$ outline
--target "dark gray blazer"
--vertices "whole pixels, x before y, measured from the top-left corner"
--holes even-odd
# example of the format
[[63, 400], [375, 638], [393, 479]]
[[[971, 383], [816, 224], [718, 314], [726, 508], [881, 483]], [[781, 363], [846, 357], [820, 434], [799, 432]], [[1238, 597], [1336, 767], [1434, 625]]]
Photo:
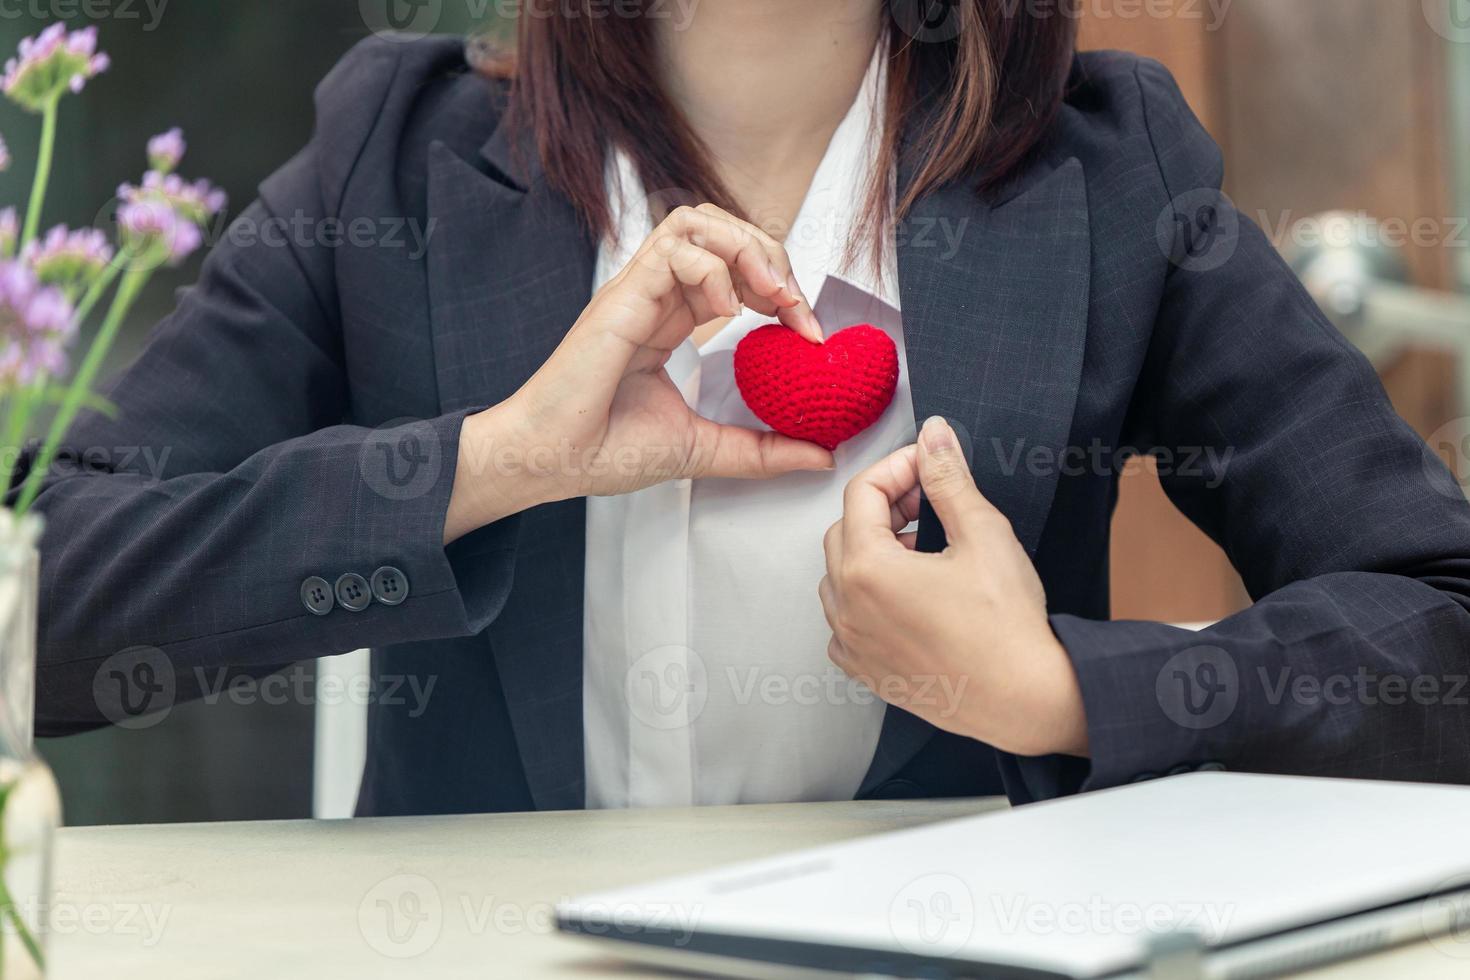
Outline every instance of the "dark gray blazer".
[[[986, 200], [962, 185], [926, 197], [900, 230], [899, 267], [915, 414], [948, 416], [973, 436], [978, 485], [1011, 519], [1046, 584], [1054, 629], [1072, 656], [1085, 698], [1093, 759], [1020, 760], [943, 732], [891, 707], [861, 797], [925, 797], [1006, 791], [1020, 802], [1198, 768], [1447, 781], [1470, 781], [1470, 715], [1455, 679], [1470, 673], [1470, 509], [1448, 473], [1391, 409], [1371, 368], [1325, 321], [1262, 234], [1220, 198], [1221, 157], [1160, 65], [1117, 53], [1079, 56], [1070, 97], [1037, 159], [1008, 191]], [[123, 710], [145, 705], [152, 690], [190, 698], [223, 667], [261, 674], [301, 660], [372, 645], [378, 682], [360, 812], [386, 814], [580, 807], [583, 803], [582, 698], [583, 501], [536, 508], [442, 547], [441, 532], [464, 415], [508, 397], [543, 362], [589, 298], [595, 250], [572, 211], [498, 125], [502, 90], [467, 72], [457, 39], [363, 43], [320, 86], [315, 139], [270, 179], [112, 393], [119, 417], [86, 416], [71, 438], [84, 464], [55, 474], [39, 501], [46, 516], [37, 728], [54, 735], [118, 720], [110, 683], [138, 680]], [[1155, 623], [1108, 622], [1109, 523], [1118, 485], [1114, 449], [1165, 449], [1164, 484], [1174, 503], [1223, 546], [1257, 603], [1201, 636]], [[403, 695], [409, 679], [434, 686], [426, 708]], [[401, 572], [397, 593], [372, 578], [385, 565]], [[1391, 693], [1428, 678], [1438, 695]], [[405, 229], [428, 231], [427, 255]]]

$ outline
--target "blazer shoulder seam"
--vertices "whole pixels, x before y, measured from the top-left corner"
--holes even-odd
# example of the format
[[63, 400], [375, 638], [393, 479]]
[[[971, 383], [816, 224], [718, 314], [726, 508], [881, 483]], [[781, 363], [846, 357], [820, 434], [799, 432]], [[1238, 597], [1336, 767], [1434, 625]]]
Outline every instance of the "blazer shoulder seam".
[[383, 122], [384, 114], [382, 109], [396, 85], [403, 66], [403, 54], [401, 46], [394, 45], [393, 50], [393, 61], [392, 74], [382, 89], [373, 123], [367, 130], [355, 149], [351, 165], [347, 169], [332, 201], [323, 201], [328, 212], [335, 217], [340, 217], [342, 204], [367, 150]]
[[1141, 74], [1144, 67], [1149, 62], [1140, 58], [1133, 65], [1132, 78], [1138, 94], [1144, 126], [1155, 168], [1158, 174], [1166, 200], [1173, 200], [1174, 196], [1158, 145], [1153, 117], [1150, 110], [1149, 99]]

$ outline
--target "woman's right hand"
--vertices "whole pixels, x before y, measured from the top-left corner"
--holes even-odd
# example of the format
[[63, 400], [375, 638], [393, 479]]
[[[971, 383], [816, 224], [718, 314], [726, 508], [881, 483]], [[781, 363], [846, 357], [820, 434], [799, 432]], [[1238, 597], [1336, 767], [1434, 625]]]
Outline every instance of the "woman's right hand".
[[574, 497], [626, 494], [669, 480], [710, 477], [765, 479], [793, 471], [831, 469], [832, 455], [816, 445], [767, 432], [716, 424], [690, 409], [664, 368], [670, 357], [700, 324], [738, 314], [742, 304], [779, 320], [813, 342], [822, 342], [822, 331], [794, 278], [785, 248], [758, 228], [710, 204], [676, 210], [652, 232], [621, 272], [600, 289], [545, 364], [512, 398], [466, 420], [461, 436], [459, 464], [445, 528], [446, 543], [474, 529], [537, 504]]

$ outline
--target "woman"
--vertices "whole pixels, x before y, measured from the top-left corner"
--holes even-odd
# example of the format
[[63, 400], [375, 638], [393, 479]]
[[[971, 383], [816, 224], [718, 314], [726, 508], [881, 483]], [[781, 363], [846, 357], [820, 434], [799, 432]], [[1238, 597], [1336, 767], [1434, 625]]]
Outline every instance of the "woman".
[[[375, 39], [352, 52], [320, 88], [312, 143], [273, 177], [111, 395], [118, 419], [88, 418], [75, 446], [149, 446], [167, 469], [57, 474], [39, 500], [48, 520], [38, 714], [44, 733], [78, 730], [214, 686], [225, 669], [261, 674], [302, 659], [373, 646], [375, 687], [360, 812], [371, 814], [1008, 793], [1019, 802], [1206, 767], [1443, 781], [1470, 779], [1470, 715], [1447, 698], [1308, 697], [1298, 678], [1452, 678], [1470, 667], [1470, 511], [1448, 474], [1390, 408], [1370, 368], [1328, 326], [1262, 236], [1219, 195], [1221, 160], [1163, 68], [1122, 54], [1073, 56], [1075, 19], [988, 0], [933, 6], [845, 0], [705, 0], [686, 24], [649, 4], [637, 18], [527, 9], [515, 59], [466, 58], [459, 41]], [[1108, 523], [1116, 491], [1113, 447], [1154, 447], [1202, 461], [1165, 470], [1164, 485], [1178, 506], [1225, 547], [1257, 602], [1201, 635], [1154, 623], [1107, 622]], [[751, 328], [775, 318], [815, 344], [862, 312], [889, 333], [903, 356], [897, 396], [876, 425], [833, 452], [761, 431], [730, 383], [730, 350]], [[382, 231], [325, 248], [310, 230], [330, 226]], [[428, 234], [427, 256], [403, 248], [405, 219]]]

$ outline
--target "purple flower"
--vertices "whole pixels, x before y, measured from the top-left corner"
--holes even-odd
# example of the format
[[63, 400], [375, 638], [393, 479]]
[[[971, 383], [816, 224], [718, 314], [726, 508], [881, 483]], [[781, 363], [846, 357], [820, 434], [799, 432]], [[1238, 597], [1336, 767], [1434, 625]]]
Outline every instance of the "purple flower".
[[176, 170], [185, 154], [187, 147], [181, 128], [176, 127], [149, 140], [147, 152], [150, 165], [154, 171], [167, 175]]
[[21, 41], [16, 57], [7, 61], [0, 87], [11, 100], [29, 111], [38, 112], [68, 91], [79, 94], [87, 81], [106, 70], [110, 64], [109, 56], [97, 51], [97, 30], [92, 26], [68, 34], [64, 23], [51, 24], [35, 38], [27, 37]]
[[20, 225], [15, 207], [7, 207], [0, 211], [0, 258], [12, 258], [19, 237]]
[[75, 299], [78, 294], [93, 283], [106, 269], [113, 258], [114, 252], [105, 235], [97, 229], [89, 228], [71, 232], [61, 225], [49, 231], [42, 240], [29, 243], [21, 254], [22, 261], [33, 270], [42, 283], [59, 288], [70, 299]]
[[27, 384], [41, 376], [55, 376], [64, 372], [67, 366], [66, 348], [74, 334], [73, 309], [60, 290], [42, 283], [31, 269], [19, 261], [0, 261], [0, 385]]
[[118, 210], [118, 221], [124, 243], [139, 254], [144, 260], [157, 254], [170, 265], [177, 265], [203, 245], [203, 236], [199, 225], [180, 213], [164, 199], [150, 198], [126, 203]]
[[187, 182], [178, 175], [150, 171], [145, 174], [141, 188], [126, 183], [119, 188], [118, 196], [127, 204], [155, 201], [162, 202], [177, 212], [184, 218], [202, 227], [227, 206], [227, 197], [224, 192], [214, 187], [206, 180]]
[[186, 147], [182, 131], [176, 128], [149, 140], [148, 153], [153, 169], [145, 173], [141, 186], [123, 183], [117, 191], [122, 204], [118, 214], [122, 242], [142, 260], [155, 259], [177, 265], [204, 244], [202, 229], [227, 206], [227, 195], [206, 180], [188, 181], [172, 172], [184, 155]]

